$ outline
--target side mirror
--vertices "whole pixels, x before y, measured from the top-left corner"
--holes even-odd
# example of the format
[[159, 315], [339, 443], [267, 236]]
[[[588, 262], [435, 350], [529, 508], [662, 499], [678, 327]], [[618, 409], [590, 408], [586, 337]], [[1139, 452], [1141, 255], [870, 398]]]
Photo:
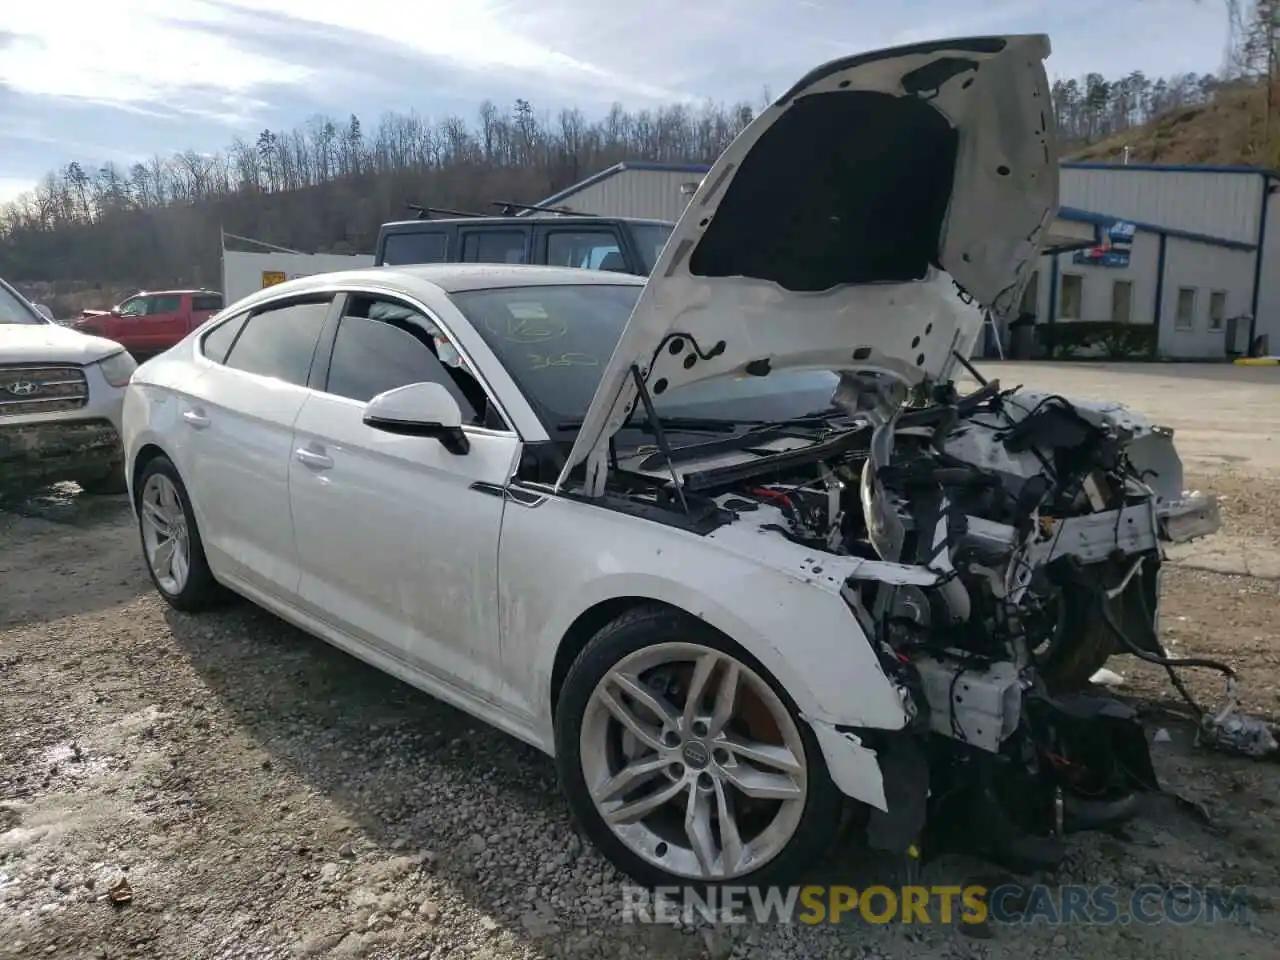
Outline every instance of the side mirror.
[[110, 308], [109, 313], [115, 316], [122, 316], [120, 305], [117, 305]]
[[371, 428], [398, 435], [436, 438], [451, 453], [461, 455], [469, 452], [470, 443], [462, 428], [461, 410], [457, 402], [443, 386], [437, 383], [419, 382], [389, 390], [374, 397], [365, 405], [363, 423]]
[[55, 322], [55, 318], [51, 309], [45, 304], [41, 303], [33, 304], [33, 305], [37, 312], [46, 319], [51, 322]]

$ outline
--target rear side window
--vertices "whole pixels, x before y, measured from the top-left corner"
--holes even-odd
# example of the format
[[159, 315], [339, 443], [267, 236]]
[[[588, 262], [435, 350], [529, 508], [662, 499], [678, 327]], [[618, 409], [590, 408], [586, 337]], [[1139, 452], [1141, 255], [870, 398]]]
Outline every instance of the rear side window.
[[462, 257], [463, 262], [476, 262], [521, 264], [526, 262], [526, 250], [528, 233], [524, 231], [492, 230], [474, 230], [463, 234]]
[[165, 295], [151, 298], [151, 303], [148, 314], [160, 314], [177, 312], [181, 306], [181, 295]]
[[293, 303], [265, 310], [251, 316], [224, 362], [228, 367], [302, 386], [306, 385], [319, 336], [330, 308], [330, 300]]
[[247, 319], [247, 314], [232, 318], [218, 325], [203, 337], [202, 344], [202, 352], [206, 358], [218, 363], [223, 363], [237, 335]]
[[586, 230], [574, 231], [558, 230], [549, 233], [547, 240], [547, 261], [549, 265], [622, 272], [627, 269], [616, 235], [612, 231]]
[[222, 309], [223, 304], [223, 300], [220, 295], [213, 294], [209, 295], [199, 295], [193, 297], [192, 308], [195, 311], [217, 311]]
[[415, 233], [395, 233], [387, 235], [384, 241], [382, 263], [389, 266], [445, 262], [447, 258], [447, 233], [440, 231]]

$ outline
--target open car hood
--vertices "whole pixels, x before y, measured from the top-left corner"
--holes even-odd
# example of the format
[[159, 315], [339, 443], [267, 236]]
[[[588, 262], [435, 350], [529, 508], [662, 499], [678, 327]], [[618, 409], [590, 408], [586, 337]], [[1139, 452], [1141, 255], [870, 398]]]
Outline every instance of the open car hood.
[[950, 376], [955, 352], [967, 357], [981, 329], [984, 308], [1001, 317], [1015, 310], [1058, 205], [1058, 160], [1053, 114], [1043, 62], [1050, 49], [1047, 36], [1029, 35], [942, 40], [856, 55], [817, 67], [753, 121], [712, 166], [666, 243], [602, 377], [557, 486], [587, 460], [587, 492], [602, 491], [609, 440], [633, 412], [638, 393], [633, 366], [655, 398], [683, 385], [723, 376], [762, 376], [783, 367], [881, 371], [913, 383]]

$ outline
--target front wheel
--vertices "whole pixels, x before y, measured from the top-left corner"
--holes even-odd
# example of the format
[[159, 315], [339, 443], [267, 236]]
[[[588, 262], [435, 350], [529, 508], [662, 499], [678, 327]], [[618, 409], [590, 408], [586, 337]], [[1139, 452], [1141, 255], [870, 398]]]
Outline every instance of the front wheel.
[[216, 581], [208, 565], [187, 490], [175, 466], [167, 457], [157, 456], [146, 464], [136, 485], [136, 506], [144, 557], [151, 578], [161, 596], [177, 610], [193, 612], [214, 606], [227, 595]]
[[597, 634], [576, 659], [567, 676], [556, 711], [557, 762], [572, 811], [596, 846], [624, 873], [645, 885], [777, 882], [816, 860], [836, 835], [843, 804], [813, 734], [785, 692], [749, 654], [705, 624], [666, 608], [644, 608], [622, 616]]

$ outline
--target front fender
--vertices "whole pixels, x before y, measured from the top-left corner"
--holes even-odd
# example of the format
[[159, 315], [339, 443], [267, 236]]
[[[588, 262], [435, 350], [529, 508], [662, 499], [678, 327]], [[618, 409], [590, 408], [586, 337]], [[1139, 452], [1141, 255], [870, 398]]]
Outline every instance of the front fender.
[[535, 507], [508, 505], [504, 519], [500, 556], [503, 636], [517, 643], [536, 637], [533, 657], [527, 648], [503, 657], [513, 671], [528, 670], [524, 677], [511, 676], [514, 685], [530, 691], [534, 715], [545, 723], [546, 742], [550, 742], [552, 679], [557, 650], [579, 616], [602, 603], [626, 597], [663, 602], [698, 617], [746, 648], [788, 692], [802, 714], [812, 722], [899, 730], [907, 721], [903, 703], [834, 582], [821, 575], [785, 571], [734, 552], [705, 537], [597, 506], [552, 496]]

